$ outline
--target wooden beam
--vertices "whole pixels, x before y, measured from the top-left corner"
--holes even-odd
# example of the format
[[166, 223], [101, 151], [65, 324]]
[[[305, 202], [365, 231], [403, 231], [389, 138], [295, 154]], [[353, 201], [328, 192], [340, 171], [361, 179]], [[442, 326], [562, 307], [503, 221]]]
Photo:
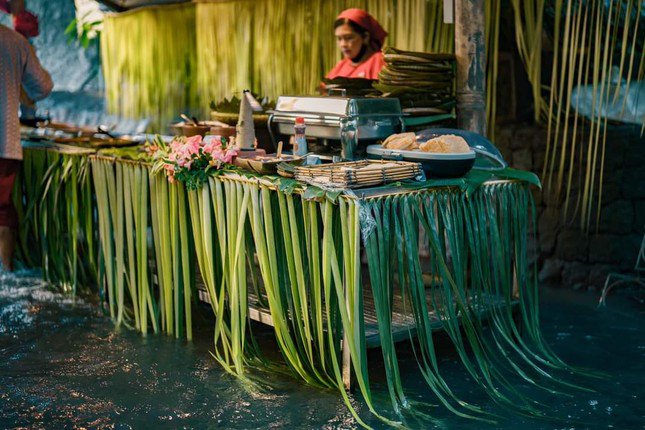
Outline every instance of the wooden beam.
[[455, 25], [455, 51], [457, 62], [457, 115], [459, 128], [485, 135], [486, 125], [485, 85], [486, 81], [485, 34], [484, 0], [455, 0], [455, 9], [454, 13]]
[[104, 5], [117, 12], [122, 12], [128, 9], [126, 8], [117, 1], [107, 0], [98, 0], [98, 2]]
[[113, 10], [117, 12], [122, 12], [133, 9], [143, 7], [159, 5], [164, 5], [182, 3], [190, 2], [190, 0], [97, 0], [98, 2], [107, 6]]

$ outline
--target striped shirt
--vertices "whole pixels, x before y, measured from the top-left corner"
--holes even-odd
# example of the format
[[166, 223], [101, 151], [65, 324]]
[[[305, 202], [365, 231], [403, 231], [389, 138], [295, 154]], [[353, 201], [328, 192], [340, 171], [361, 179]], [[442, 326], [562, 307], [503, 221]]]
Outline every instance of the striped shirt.
[[18, 33], [0, 24], [0, 158], [22, 160], [22, 149], [20, 139], [20, 127], [18, 113], [21, 86], [32, 100], [36, 101], [44, 98], [51, 92], [53, 85], [50, 75], [41, 65], [28, 41]]

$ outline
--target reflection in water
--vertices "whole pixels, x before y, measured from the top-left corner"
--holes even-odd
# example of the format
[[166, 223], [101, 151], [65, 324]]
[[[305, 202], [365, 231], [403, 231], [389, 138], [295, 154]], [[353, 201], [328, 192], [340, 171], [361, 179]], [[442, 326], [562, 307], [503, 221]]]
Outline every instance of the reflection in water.
[[[262, 392], [249, 392], [234, 378], [221, 370], [210, 355], [212, 322], [206, 307], [196, 319], [195, 341], [191, 344], [164, 336], [142, 337], [126, 330], [115, 331], [109, 319], [98, 306], [81, 299], [73, 300], [52, 290], [33, 272], [22, 272], [15, 275], [0, 273], [0, 428], [14, 427], [167, 428], [356, 428], [356, 424], [337, 393], [309, 387], [285, 375], [255, 370], [252, 376], [264, 383]], [[562, 421], [548, 422], [510, 415], [487, 400], [470, 382], [445, 341], [439, 343], [444, 358], [440, 367], [449, 384], [461, 395], [502, 416], [496, 428], [582, 428], [595, 427], [634, 428], [642, 424], [643, 355], [645, 351], [642, 308], [625, 298], [611, 296], [608, 308], [596, 310], [594, 296], [566, 291], [547, 291], [542, 301], [544, 334], [557, 352], [568, 362], [606, 371], [612, 375], [608, 380], [582, 381], [598, 392], [576, 393], [573, 397], [551, 396], [528, 387], [521, 387], [530, 395], [545, 404], [546, 410]], [[400, 351], [401, 371], [410, 400], [436, 404], [420, 378], [412, 349], [403, 344]], [[459, 419], [438, 407], [420, 407], [424, 412], [439, 419], [431, 422], [409, 418], [408, 426], [412, 428], [487, 428], [480, 423]], [[388, 394], [379, 353], [370, 354], [370, 376], [375, 397], [381, 410], [388, 410]], [[275, 360], [279, 358], [270, 330], [254, 325], [254, 332], [268, 358]], [[359, 398], [352, 400], [369, 425], [383, 427], [379, 421], [371, 417]]]

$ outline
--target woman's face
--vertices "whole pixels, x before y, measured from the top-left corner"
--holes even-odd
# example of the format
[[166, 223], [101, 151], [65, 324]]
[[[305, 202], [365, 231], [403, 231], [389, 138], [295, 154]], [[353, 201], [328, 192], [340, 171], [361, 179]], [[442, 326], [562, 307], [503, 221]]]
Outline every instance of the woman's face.
[[367, 36], [363, 36], [356, 32], [347, 24], [339, 25], [335, 30], [335, 36], [340, 50], [345, 58], [351, 59], [356, 57], [360, 53], [362, 45], [367, 42]]

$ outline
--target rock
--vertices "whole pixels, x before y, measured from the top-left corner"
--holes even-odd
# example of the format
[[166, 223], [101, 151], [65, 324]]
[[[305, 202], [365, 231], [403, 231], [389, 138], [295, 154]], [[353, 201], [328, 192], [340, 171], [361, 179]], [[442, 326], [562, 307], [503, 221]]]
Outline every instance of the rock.
[[634, 203], [634, 220], [632, 230], [637, 233], [641, 231], [641, 233], [645, 231], [645, 200], [636, 200]]
[[552, 254], [556, 241], [559, 225], [559, 213], [553, 208], [548, 208], [543, 211], [538, 220], [538, 239], [541, 252], [548, 254]]
[[547, 189], [547, 177], [540, 177], [543, 187], [542, 200], [543, 204], [548, 208], [556, 208], [561, 211], [561, 203], [554, 190]]
[[540, 152], [544, 153], [546, 148], [547, 132], [546, 128], [542, 127], [537, 127], [537, 128], [534, 134], [531, 142], [531, 146], [533, 150], [540, 150]]
[[[623, 169], [625, 165], [623, 151], [620, 150], [612, 153], [606, 153], [604, 164], [604, 173], [605, 177], [609, 177], [613, 175], [613, 172]], [[600, 157], [598, 160], [598, 165], [600, 165]]]
[[623, 246], [621, 248], [621, 259], [619, 265], [620, 269], [624, 271], [633, 271], [635, 266], [643, 239], [643, 235], [641, 231], [641, 234], [632, 234], [625, 238]]
[[597, 234], [590, 237], [589, 252], [589, 261], [593, 263], [602, 263], [618, 265], [626, 268], [632, 266], [635, 262], [640, 242], [639, 238], [633, 235], [625, 236], [609, 234]]
[[512, 166], [517, 169], [531, 171], [533, 166], [531, 149], [526, 148], [521, 149], [513, 150], [512, 157]]
[[544, 165], [545, 157], [545, 151], [540, 149], [533, 151], [533, 171], [537, 173], [541, 173], [542, 170]]
[[512, 150], [521, 149], [532, 149], [532, 143], [535, 139], [540, 140], [540, 127], [533, 125], [529, 125], [518, 128], [514, 134], [510, 142], [510, 146]]
[[618, 271], [616, 267], [611, 265], [601, 264], [596, 264], [591, 266], [589, 273], [588, 281], [589, 285], [598, 288], [603, 288], [604, 284], [609, 273]]
[[587, 286], [585, 283], [579, 282], [574, 284], [573, 283], [572, 288], [573, 290], [578, 291], [585, 290]]
[[565, 230], [558, 235], [556, 243], [556, 256], [561, 259], [568, 261], [576, 261], [585, 262], [588, 260], [589, 248], [589, 238], [582, 232], [578, 230]]
[[510, 165], [512, 165], [511, 160], [512, 162], [512, 150], [509, 148], [511, 147], [506, 147], [502, 148], [499, 148], [501, 155], [502, 153], [502, 158]]
[[640, 167], [645, 159], [645, 139], [640, 136], [639, 126], [627, 139], [624, 158], [624, 166], [627, 168], [636, 167]]
[[627, 200], [618, 200], [603, 207], [599, 225], [599, 232], [602, 233], [624, 234], [628, 234], [632, 231], [634, 212], [632, 202]]
[[[611, 175], [605, 175], [603, 180], [602, 193], [602, 200], [601, 204], [605, 205], [616, 201], [624, 197], [623, 176], [623, 170], [617, 170]], [[594, 198], [598, 199], [598, 192], [596, 191]]]
[[645, 198], [645, 165], [641, 164], [638, 168], [630, 169], [625, 169], [623, 173], [623, 179], [621, 183], [622, 190], [622, 194], [625, 198], [632, 199], [634, 198], [639, 199]]
[[512, 127], [503, 126], [505, 127], [500, 127], [496, 130], [495, 139], [495, 146], [501, 151], [505, 151], [510, 149], [511, 145]]
[[538, 280], [540, 284], [545, 283], [556, 283], [560, 282], [563, 263], [562, 261], [554, 258], [549, 259], [545, 260], [539, 272], [538, 276]]
[[562, 270], [562, 282], [564, 286], [574, 286], [578, 284], [582, 285], [586, 287], [588, 280], [588, 276], [590, 269], [589, 265], [578, 262], [572, 262], [568, 263], [564, 263]]

